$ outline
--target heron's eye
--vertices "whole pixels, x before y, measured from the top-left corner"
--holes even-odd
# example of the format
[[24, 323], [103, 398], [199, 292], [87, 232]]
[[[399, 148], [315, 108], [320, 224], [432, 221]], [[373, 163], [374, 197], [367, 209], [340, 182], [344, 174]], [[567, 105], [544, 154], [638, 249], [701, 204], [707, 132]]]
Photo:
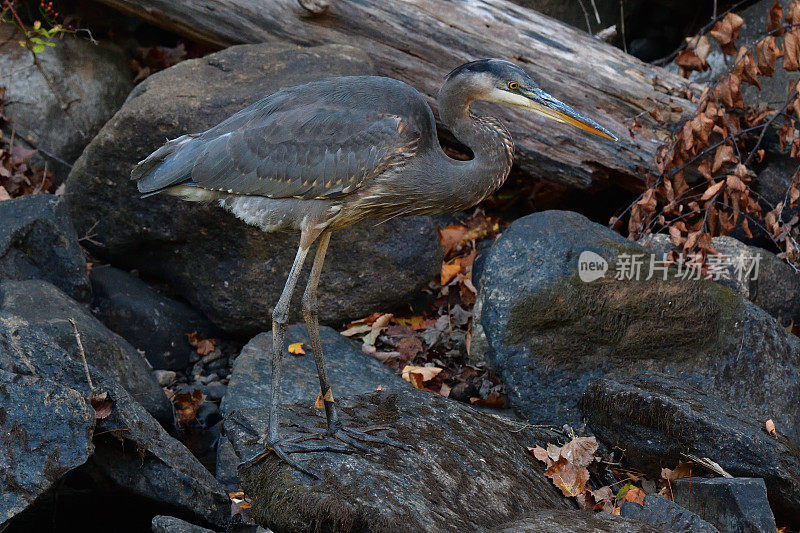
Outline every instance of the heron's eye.
[[511, 90], [517, 90], [519, 86], [520, 85], [516, 82], [513, 81], [508, 83], [508, 88]]

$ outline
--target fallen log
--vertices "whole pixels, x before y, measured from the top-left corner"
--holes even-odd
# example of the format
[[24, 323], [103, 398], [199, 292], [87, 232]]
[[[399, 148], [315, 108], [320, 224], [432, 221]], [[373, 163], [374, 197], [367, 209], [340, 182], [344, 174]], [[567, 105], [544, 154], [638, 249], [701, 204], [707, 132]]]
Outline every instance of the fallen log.
[[[641, 188], [646, 171], [653, 171], [655, 150], [674, 124], [694, 108], [685, 98], [688, 82], [659, 68], [648, 65], [610, 45], [562, 23], [504, 0], [332, 0], [326, 9], [324, 0], [181, 0], [99, 0], [117, 9], [194, 40], [220, 47], [241, 43], [266, 42], [287, 42], [301, 45], [348, 44], [368, 51], [381, 74], [407, 81], [423, 93], [436, 110], [435, 96], [447, 72], [461, 63], [483, 57], [505, 57], [523, 66], [544, 89], [607, 127], [622, 139], [617, 144], [517, 109], [492, 109], [492, 113], [504, 120], [516, 142], [516, 163], [522, 172], [579, 189], [601, 188], [614, 181], [630, 189]], [[642, 124], [633, 135], [628, 131], [636, 118]], [[656, 108], [662, 124], [649, 115]]]

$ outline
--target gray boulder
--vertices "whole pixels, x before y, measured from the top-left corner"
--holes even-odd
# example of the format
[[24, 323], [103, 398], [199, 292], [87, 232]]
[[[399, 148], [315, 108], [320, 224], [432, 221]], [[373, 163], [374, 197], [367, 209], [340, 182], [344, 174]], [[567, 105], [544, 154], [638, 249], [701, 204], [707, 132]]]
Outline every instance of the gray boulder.
[[775, 520], [769, 505], [764, 480], [748, 478], [677, 479], [672, 488], [675, 501], [699, 514], [722, 531], [730, 533], [771, 533], [777, 530]]
[[[57, 39], [54, 47], [48, 47], [36, 56], [42, 71], [34, 63], [32, 53], [17, 44], [21, 37], [9, 23], [0, 26], [0, 72], [5, 73], [2, 83], [7, 89], [6, 115], [14, 120], [6, 127], [15, 129], [17, 142], [27, 143], [30, 147], [41, 149], [50, 169], [56, 169], [58, 174], [65, 176], [70, 168], [63, 163], [72, 163], [102, 126], [121, 106], [132, 87], [132, 75], [123, 52], [115, 46], [105, 42], [96, 45], [81, 37], [68, 34]], [[64, 111], [62, 103], [68, 108]]]
[[[744, 412], [747, 408], [745, 399], [732, 404], [708, 392], [663, 375], [643, 374], [624, 380], [599, 379], [591, 383], [580, 402], [580, 408], [597, 438], [610, 448], [624, 447], [626, 463], [658, 478], [662, 467], [672, 468], [688, 454], [712, 460], [733, 476], [747, 478], [763, 478], [770, 504], [776, 515], [798, 526], [800, 514], [800, 459], [793, 445], [784, 436], [775, 437], [768, 435], [764, 429], [765, 420], [754, 419]], [[692, 491], [692, 510], [722, 530], [728, 530], [694, 504], [695, 495]], [[733, 501], [718, 495], [719, 506], [734, 509]], [[753, 498], [752, 507], [770, 509], [765, 500], [759, 504]], [[687, 505], [688, 500], [679, 500], [676, 495], [676, 503]], [[699, 481], [693, 478], [680, 483]]]
[[152, 289], [148, 284], [129, 273], [109, 266], [94, 267], [90, 277], [94, 295], [92, 308], [94, 315], [110, 329], [121, 336], [136, 348], [143, 351], [151, 366], [156, 369], [185, 370], [190, 354], [194, 350], [188, 341], [187, 334], [197, 332], [206, 337], [212, 336], [215, 329], [209, 321], [192, 307], [164, 296]]
[[[237, 111], [280, 88], [330, 76], [372, 73], [367, 53], [349, 47], [334, 45], [306, 48], [263, 44], [232, 47], [200, 59], [186, 61], [148, 78], [134, 90], [124, 106], [91, 142], [69, 176], [65, 196], [79, 233], [92, 229], [102, 246], [91, 250], [116, 265], [140, 270], [143, 274], [165, 281], [223, 330], [250, 335], [271, 327], [271, 311], [281, 291], [298, 245], [297, 235], [266, 234], [214, 206], [193, 204], [167, 197], [141, 199], [129, 175], [134, 165], [170, 138], [207, 129]], [[383, 223], [367, 222], [334, 235], [320, 286], [320, 318], [327, 323], [338, 323], [379, 310], [388, 310], [407, 300], [439, 272], [442, 258], [435, 227], [430, 217], [416, 217]]]
[[588, 511], [545, 510], [523, 519], [508, 523], [489, 531], [496, 533], [562, 533], [567, 531], [577, 533], [657, 533], [670, 531], [639, 522], [633, 519]]
[[[372, 447], [369, 453], [338, 454], [334, 453], [305, 454], [303, 465], [321, 477], [315, 480], [291, 468], [271, 454], [255, 466], [240, 470], [240, 485], [254, 502], [249, 515], [259, 524], [277, 531], [396, 531], [399, 524], [404, 531], [484, 530], [542, 509], [570, 509], [575, 507], [545, 476], [541, 467], [525, 448], [533, 442], [520, 425], [434, 394], [407, 387], [394, 392], [380, 391], [339, 399], [342, 422], [353, 429], [385, 424], [392, 429], [382, 433], [409, 446], [408, 450], [379, 445]], [[237, 430], [231, 441], [239, 456], [247, 457], [261, 451], [260, 446], [249, 444], [254, 436], [245, 427], [260, 427], [267, 413], [261, 412], [237, 412], [230, 418]], [[303, 402], [287, 406], [280, 414], [283, 424], [324, 428], [324, 414]]]
[[51, 338], [77, 361], [80, 361], [80, 354], [70, 319], [75, 320], [88, 362], [122, 386], [133, 396], [154, 416], [166, 425], [171, 426], [174, 420], [171, 404], [151, 373], [144, 357], [122, 338], [108, 329], [79, 305], [47, 282], [35, 280], [31, 281], [8, 281], [0, 283], [0, 311], [16, 318], [21, 323], [38, 329]]
[[[106, 417], [97, 420], [93, 434], [94, 452], [85, 464], [79, 468], [81, 476], [91, 478], [93, 486], [105, 497], [109, 495], [165, 512], [170, 512], [189, 518], [198, 523], [224, 529], [228, 521], [230, 503], [224, 491], [214, 478], [181, 443], [169, 436], [156, 420], [121, 386], [90, 364], [89, 368], [96, 393], [107, 393], [112, 412]], [[88, 398], [91, 393], [82, 363], [76, 360], [51, 337], [47, 329], [28, 322], [0, 307], [0, 370], [32, 379], [49, 380], [73, 391], [81, 398]], [[21, 465], [31, 478], [36, 476], [36, 462]], [[45, 477], [54, 482], [59, 471], [45, 469]], [[45, 467], [57, 464], [51, 447]], [[82, 429], [76, 424], [71, 437], [79, 441]], [[84, 488], [82, 493], [96, 502], [101, 499]], [[51, 424], [50, 417], [37, 420], [42, 424]], [[70, 457], [68, 450], [59, 448], [59, 454]], [[27, 516], [37, 517], [35, 510]]]
[[[725, 260], [725, 266], [719, 273], [718, 282], [751, 301], [779, 320], [784, 325], [800, 322], [800, 274], [773, 253], [762, 248], [748, 245], [730, 236], [712, 237], [712, 244]], [[657, 234], [645, 237], [638, 242], [657, 255], [668, 253], [673, 247], [667, 234]], [[745, 275], [747, 270], [753, 267], [753, 276]], [[739, 272], [736, 265], [743, 265]]]
[[689, 510], [658, 494], [648, 494], [644, 500], [644, 505], [633, 502], [626, 502], [621, 505], [621, 516], [626, 517], [655, 526], [669, 532], [684, 533], [719, 533], [718, 529]]
[[[226, 395], [219, 406], [223, 420], [223, 433], [229, 438], [222, 438], [218, 447], [217, 476], [224, 484], [236, 484], [236, 466], [247, 457], [240, 457], [234, 449], [232, 442], [244, 436], [236, 422], [230, 421], [230, 417], [236, 413], [247, 413], [248, 426], [260, 432], [266, 428], [266, 418], [260, 418], [269, 407], [271, 370], [270, 354], [272, 333], [262, 333], [253, 338], [242, 350], [241, 354], [235, 360]], [[397, 391], [411, 386], [395, 374], [386, 366], [361, 352], [358, 343], [344, 337], [331, 328], [322, 326], [320, 332], [329, 376], [335, 397], [350, 396], [375, 391], [379, 386], [387, 391]], [[320, 389], [312, 351], [306, 346], [306, 354], [301, 356], [286, 355], [283, 366], [281, 397], [284, 404], [303, 404], [310, 407], [314, 404]], [[287, 343], [309, 342], [305, 326], [297, 324], [289, 327], [287, 333]]]
[[[386, 424], [392, 429], [382, 433], [412, 446], [408, 451], [378, 445], [367, 454], [308, 454], [303, 464], [321, 476], [319, 483], [292, 470], [271, 456], [251, 469], [241, 471], [240, 485], [254, 502], [251, 514], [260, 525], [279, 531], [331, 530], [336, 531], [388, 531], [402, 523], [404, 531], [474, 529], [494, 527], [493, 517], [504, 521], [517, 519], [526, 510], [575, 507], [543, 476], [541, 467], [532, 461], [524, 445], [534, 445], [530, 434], [519, 429], [523, 425], [477, 411], [469, 406], [415, 389], [386, 367], [362, 353], [357, 344], [327, 327], [321, 331], [328, 369], [344, 423], [354, 428]], [[272, 336], [263, 333], [249, 342], [235, 362], [228, 393], [222, 403], [224, 434], [220, 446], [218, 473], [227, 469], [229, 478], [237, 463], [264, 450], [253, 442], [254, 435], [266, 428], [270, 377], [268, 356]], [[320, 389], [311, 351], [299, 357], [286, 356], [282, 385], [281, 430], [285, 436], [294, 435], [293, 424], [324, 428], [324, 410], [312, 407]], [[288, 329], [287, 342], [308, 342], [304, 327], [296, 325]], [[537, 433], [539, 445], [556, 438]]]
[[[615, 279], [636, 253], [648, 258], [651, 252], [574, 212], [546, 211], [516, 220], [490, 248], [481, 277], [473, 339], [502, 378], [512, 405], [533, 423], [580, 424], [577, 401], [591, 380], [600, 376], [623, 377], [650, 370], [660, 371], [738, 405], [757, 420], [773, 419], [791, 441], [800, 444], [800, 339], [790, 334], [771, 316], [747, 300], [712, 281], [678, 279], [673, 269], [667, 269], [665, 281], [659, 273], [647, 281], [648, 267], [643, 266], [641, 280]], [[591, 282], [581, 281], [578, 262], [583, 251], [598, 254], [609, 266], [605, 275]]]
[[151, 525], [153, 533], [214, 533], [212, 530], [192, 524], [178, 518], [167, 516], [160, 515], [153, 517]]
[[64, 203], [57, 196], [43, 195], [27, 195], [0, 203], [0, 281], [38, 279], [48, 281], [76, 300], [85, 302], [91, 299], [91, 288], [87, 272], [86, 261]]
[[36, 376], [16, 374], [0, 369], [0, 464], [4, 465], [0, 480], [0, 530], [4, 530], [15, 516], [26, 509], [66, 473], [85, 463], [94, 450], [92, 435], [95, 423], [95, 412], [79, 392], [47, 379]]

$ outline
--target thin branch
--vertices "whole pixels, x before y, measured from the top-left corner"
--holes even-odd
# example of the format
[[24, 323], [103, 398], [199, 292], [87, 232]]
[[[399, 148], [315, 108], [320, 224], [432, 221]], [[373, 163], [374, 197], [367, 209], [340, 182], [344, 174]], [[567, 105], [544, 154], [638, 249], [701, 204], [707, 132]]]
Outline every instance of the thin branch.
[[68, 320], [72, 326], [79, 352], [84, 368], [91, 395], [94, 396], [95, 392], [95, 388], [91, 378], [90, 372], [87, 361], [85, 352], [77, 326], [75, 320], [70, 317]]

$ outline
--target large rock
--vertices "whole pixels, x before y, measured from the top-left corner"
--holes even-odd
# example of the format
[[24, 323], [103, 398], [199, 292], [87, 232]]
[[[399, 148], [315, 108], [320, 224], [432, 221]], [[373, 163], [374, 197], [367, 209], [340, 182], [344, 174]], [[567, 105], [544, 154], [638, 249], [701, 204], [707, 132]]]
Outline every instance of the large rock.
[[143, 351], [151, 366], [156, 369], [185, 370], [190, 354], [194, 350], [188, 341], [187, 333], [197, 332], [206, 337], [213, 335], [214, 327], [204, 316], [190, 306], [161, 295], [137, 277], [116, 268], [106, 266], [94, 268], [90, 276], [93, 290], [93, 312], [107, 327], [124, 338], [136, 348]]
[[[300, 84], [327, 76], [368, 74], [373, 71], [365, 52], [336, 45], [303, 49], [292, 46], [247, 45], [233, 47], [201, 59], [186, 61], [148, 78], [134, 90], [124, 106], [93, 140], [71, 172], [65, 195], [79, 233], [93, 227], [94, 239], [103, 245], [92, 250], [109, 261], [166, 281], [221, 328], [233, 332], [251, 334], [270, 327], [272, 309], [280, 293], [297, 248], [298, 236], [263, 233], [216, 207], [189, 203], [168, 197], [141, 198], [129, 178], [132, 167], [167, 139], [209, 128], [240, 109], [282, 87]], [[439, 271], [442, 257], [434, 225], [429, 217], [390, 220], [380, 225], [370, 222], [339, 232], [333, 238], [320, 289], [321, 321], [337, 323], [378, 310], [388, 310], [409, 299]], [[299, 317], [299, 305], [292, 308]]]
[[[580, 424], [580, 415], [574, 407], [589, 381], [599, 376], [622, 377], [646, 370], [659, 370], [743, 407], [746, 413], [761, 421], [772, 419], [793, 442], [800, 444], [800, 341], [760, 308], [711, 280], [680, 280], [670, 268], [664, 281], [659, 273], [647, 282], [648, 267], [645, 263], [640, 281], [615, 278], [637, 253], [648, 259], [650, 252], [578, 214], [550, 210], [516, 220], [489, 250], [481, 279], [472, 347], [481, 346], [504, 382], [512, 405], [533, 423]], [[581, 281], [578, 271], [579, 256], [586, 250], [596, 254], [609, 264], [605, 276], [588, 283]]]
[[[73, 495], [80, 494], [93, 505], [107, 497], [113, 501], [127, 501], [131, 506], [121, 506], [117, 521], [139, 520], [126, 514], [143, 506], [153, 514], [155, 510], [177, 514], [198, 523], [224, 529], [228, 521], [230, 503], [224, 491], [211, 474], [199, 463], [183, 445], [169, 435], [125, 389], [90, 364], [89, 368], [96, 393], [107, 393], [111, 403], [111, 414], [98, 420], [94, 429], [94, 452], [87, 462], [76, 471], [81, 473], [77, 487], [67, 484], [57, 488]], [[47, 380], [73, 390], [80, 398], [88, 398], [91, 393], [82, 363], [76, 360], [51, 337], [47, 328], [28, 322], [0, 307], [0, 370], [34, 379]], [[52, 528], [51, 513], [37, 513], [35, 506], [27, 511], [26, 520], [39, 525], [28, 530]], [[52, 424], [53, 407], [49, 406], [40, 424]], [[57, 466], [52, 448], [48, 448], [50, 460], [47, 465]], [[78, 440], [82, 430], [76, 425], [71, 437]], [[45, 468], [45, 476], [58, 474], [58, 470]], [[97, 491], [87, 489], [87, 476], [92, 479], [88, 485]], [[57, 452], [67, 457], [67, 449]], [[37, 400], [31, 399], [31, 405], [38, 405]], [[37, 472], [33, 463], [31, 476]], [[54, 496], [54, 506], [60, 498]], [[37, 411], [31, 408], [31, 416]]]
[[573, 532], [598, 533], [660, 533], [668, 530], [655, 527], [631, 519], [608, 514], [585, 511], [546, 510], [520, 520], [508, 523], [490, 530], [495, 533], [561, 533], [569, 531]]
[[75, 321], [88, 362], [121, 385], [151, 413], [164, 424], [171, 426], [174, 420], [171, 404], [151, 373], [146, 361], [131, 345], [110, 330], [55, 287], [43, 281], [7, 281], [0, 284], [0, 310], [17, 318], [20, 322], [39, 329], [54, 340], [76, 360], [80, 362], [80, 353], [70, 319]]
[[[277, 531], [394, 531], [400, 523], [405, 531], [480, 530], [521, 518], [537, 510], [574, 508], [574, 503], [564, 497], [544, 475], [541, 467], [525, 449], [534, 443], [520, 425], [434, 394], [405, 387], [395, 392], [381, 391], [339, 399], [342, 423], [354, 429], [386, 424], [392, 430], [382, 433], [409, 446], [408, 450], [378, 444], [367, 453], [340, 454], [332, 453], [305, 454], [303, 465], [321, 477], [315, 480], [293, 469], [270, 454], [256, 466], [241, 471], [240, 485], [253, 501], [251, 515], [259, 524]], [[253, 436], [245, 427], [262, 428], [266, 411], [235, 412], [231, 418], [233, 430], [228, 433], [239, 456], [248, 457], [262, 450], [259, 446], [251, 444]], [[303, 402], [287, 406], [280, 413], [282, 424], [324, 428], [324, 413]]]
[[87, 301], [92, 297], [85, 259], [63, 201], [53, 195], [27, 195], [22, 197], [0, 202], [0, 281], [38, 279], [49, 281], [69, 296], [79, 301]]
[[631, 518], [654, 526], [670, 532], [681, 533], [719, 533], [718, 529], [701, 518], [696, 514], [685, 508], [678, 505], [665, 497], [658, 494], [648, 494], [645, 498], [643, 504], [632, 502], [626, 502], [621, 505], [621, 516]]
[[[218, 448], [217, 478], [227, 484], [236, 484], [236, 466], [247, 457], [240, 457], [231, 445], [236, 436], [236, 423], [228, 420], [236, 412], [265, 413], [270, 404], [271, 359], [270, 355], [272, 332], [257, 335], [243, 349], [235, 361], [226, 394], [219, 407], [223, 418], [223, 434], [228, 433], [229, 438], [221, 438]], [[327, 370], [335, 397], [350, 396], [374, 391], [379, 387], [390, 392], [407, 388], [411, 386], [378, 361], [362, 353], [357, 343], [341, 335], [331, 328], [322, 326], [320, 330]], [[281, 397], [284, 404], [300, 403], [309, 406], [314, 404], [320, 389], [313, 353], [308, 347], [308, 337], [304, 325], [297, 324], [289, 327], [287, 333], [287, 343], [306, 342], [306, 354], [298, 357], [286, 355], [282, 369], [282, 382]], [[266, 418], [250, 421], [257, 432], [266, 428]]]
[[[253, 515], [260, 524], [278, 531], [333, 530], [390, 530], [401, 522], [405, 530], [440, 530], [488, 528], [499, 523], [491, 520], [510, 521], [541, 508], [573, 508], [542, 474], [542, 467], [532, 462], [524, 446], [532, 439], [520, 430], [520, 425], [427, 392], [418, 391], [375, 360], [363, 354], [356, 343], [325, 327], [321, 332], [328, 370], [344, 423], [354, 428], [387, 424], [393, 429], [382, 433], [413, 446], [411, 451], [377, 445], [369, 454], [316, 454], [303, 464], [320, 475], [323, 481], [315, 482], [271, 457], [249, 470], [242, 471], [241, 485], [254, 501]], [[251, 341], [236, 360], [228, 392], [222, 404], [225, 431], [221, 449], [229, 448], [228, 467], [263, 450], [253, 443], [254, 433], [265, 430], [269, 403], [270, 366], [267, 360], [272, 336], [264, 333]], [[281, 432], [290, 436], [292, 423], [324, 428], [324, 410], [312, 407], [320, 389], [311, 351], [300, 357], [286, 356], [282, 385]], [[287, 335], [288, 342], [308, 342], [304, 327], [290, 326]], [[554, 438], [541, 436], [540, 445]]]
[[47, 159], [48, 167], [66, 176], [68, 168], [63, 162], [72, 163], [102, 126], [118, 109], [132, 88], [132, 75], [124, 55], [120, 49], [108, 43], [93, 44], [81, 36], [65, 35], [55, 39], [55, 47], [48, 47], [36, 56], [42, 70], [34, 64], [33, 55], [17, 43], [21, 38], [11, 24], [3, 24], [0, 28], [0, 71], [4, 73], [2, 85], [6, 87], [6, 116], [14, 118], [7, 128], [15, 128], [16, 140], [52, 154], [55, 158], [42, 154]]
[[[592, 382], [580, 402], [580, 407], [590, 427], [600, 440], [610, 448], [619, 447], [624, 450], [627, 464], [659, 478], [661, 467], [672, 468], [688, 454], [713, 460], [734, 477], [764, 478], [770, 503], [777, 515], [798, 525], [800, 514], [800, 459], [793, 445], [783, 436], [775, 437], [768, 435], [764, 429], [765, 420], [757, 420], [746, 414], [747, 400], [741, 399], [732, 404], [706, 391], [659, 374], [642, 374], [623, 381], [603, 379]], [[727, 530], [711, 519], [705, 518], [722, 529]], [[733, 505], [726, 499], [722, 507]], [[695, 512], [702, 508], [691, 506]]]
[[[711, 276], [718, 276], [715, 280], [756, 304], [787, 326], [793, 322], [800, 323], [800, 274], [773, 253], [762, 248], [748, 245], [730, 236], [712, 237], [712, 246], [722, 255], [716, 256], [720, 262], [720, 269]], [[674, 248], [667, 234], [655, 234], [643, 238], [638, 242], [660, 257]]]
[[160, 515], [153, 517], [151, 525], [153, 533], [215, 533], [211, 530], [195, 525], [174, 517]]
[[67, 472], [85, 463], [93, 451], [92, 436], [95, 420], [95, 412], [80, 393], [53, 381], [35, 376], [23, 375], [0, 370], [0, 460], [3, 470], [0, 480], [0, 530], [4, 530], [10, 520], [23, 511]]
[[[776, 523], [768, 502], [764, 480], [748, 478], [720, 478], [678, 479], [673, 485], [672, 490], [677, 503], [693, 510], [722, 531], [733, 533], [771, 533], [777, 530]], [[799, 521], [795, 518], [795, 524]]]

